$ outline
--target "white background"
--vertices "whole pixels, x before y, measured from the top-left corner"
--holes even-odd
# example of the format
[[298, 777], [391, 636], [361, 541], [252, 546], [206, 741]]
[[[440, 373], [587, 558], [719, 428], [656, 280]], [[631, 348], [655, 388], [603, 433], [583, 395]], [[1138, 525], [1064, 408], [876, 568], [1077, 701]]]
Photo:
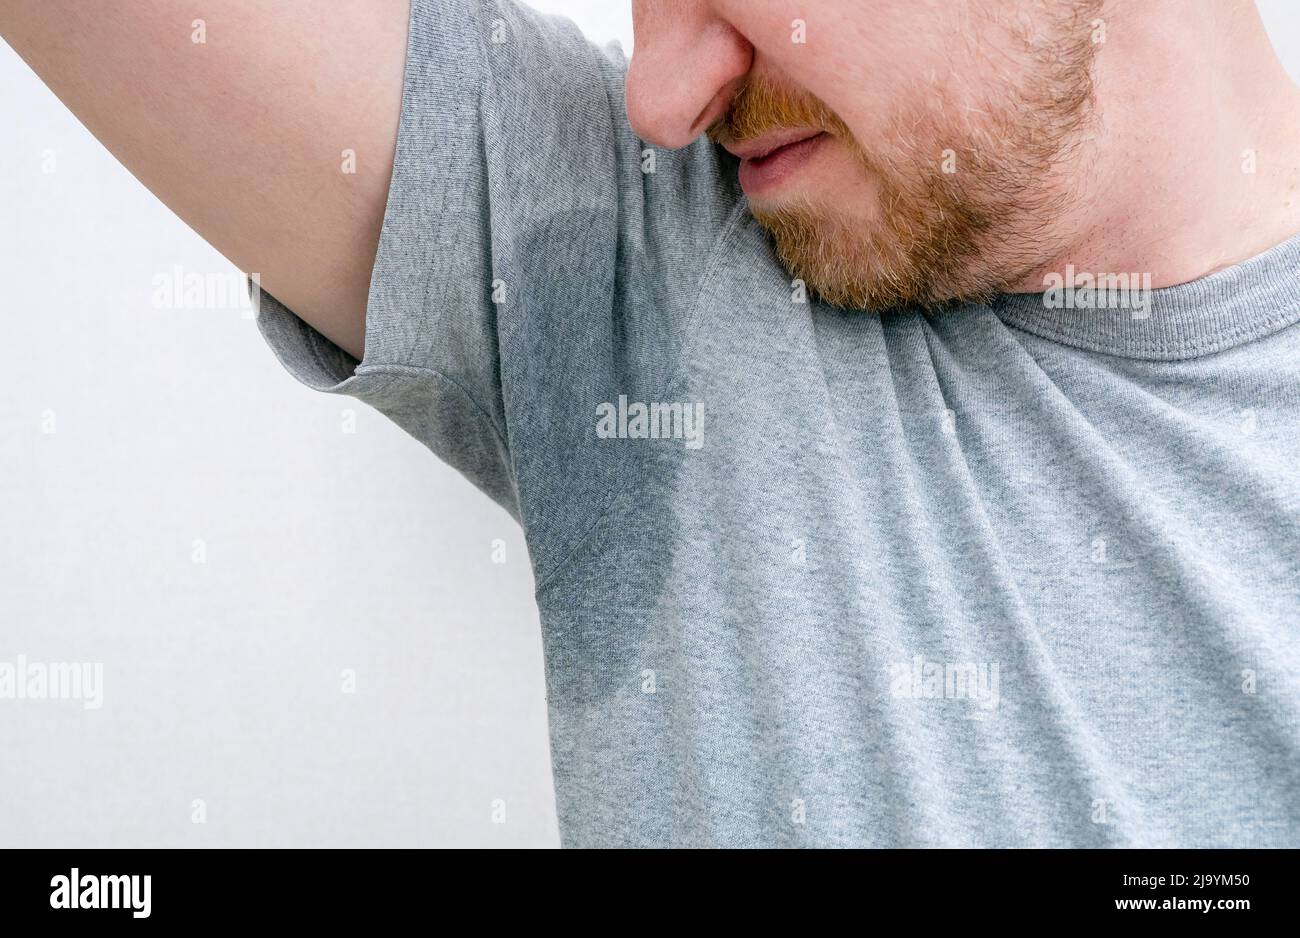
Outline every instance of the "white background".
[[[558, 843], [550, 777], [540, 636], [523, 539], [508, 516], [379, 415], [349, 400], [311, 393], [288, 378], [241, 313], [154, 309], [152, 277], [173, 267], [206, 272], [232, 269], [113, 160], [7, 48], [0, 42], [0, 315], [6, 341], [0, 421], [0, 660], [103, 662], [105, 681], [103, 708], [87, 712], [77, 701], [0, 701], [0, 846], [551, 846]], [[573, 16], [592, 38], [632, 41], [628, 4], [597, 0], [549, 0], [534, 5]], [[1294, 76], [1300, 79], [1300, 2], [1261, 0], [1273, 37]], [[344, 670], [355, 672], [356, 693], [342, 693]], [[506, 563], [491, 562], [497, 538], [505, 541]], [[194, 824], [195, 800], [202, 800], [207, 823]], [[348, 409], [355, 411], [356, 432], [343, 433]], [[202, 541], [207, 562], [194, 563], [195, 541]], [[51, 150], [56, 170], [42, 172]]]

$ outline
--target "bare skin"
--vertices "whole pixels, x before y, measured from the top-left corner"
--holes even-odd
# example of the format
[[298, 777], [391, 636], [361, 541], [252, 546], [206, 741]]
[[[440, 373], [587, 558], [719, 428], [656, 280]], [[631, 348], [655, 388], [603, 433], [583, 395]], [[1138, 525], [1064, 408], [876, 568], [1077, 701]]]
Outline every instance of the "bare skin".
[[1254, 3], [1241, 0], [1202, 0], [1192, 3], [1147, 0], [1123, 6], [1112, 20], [1098, 68], [1098, 98], [1102, 105], [1102, 134], [1092, 148], [1097, 160], [1085, 188], [1087, 199], [1075, 212], [1055, 224], [1070, 237], [1061, 252], [1020, 286], [1024, 291], [1042, 291], [1042, 273], [1073, 263], [1082, 271], [1153, 271], [1156, 287], [1185, 283], [1253, 257], [1300, 232], [1300, 93], [1274, 52]]
[[[243, 270], [258, 273], [265, 288], [337, 344], [359, 358], [363, 354], [366, 299], [393, 165], [405, 52], [408, 0], [321, 3], [308, 0], [206, 0], [200, 3], [155, 0], [0, 0], [0, 34], [123, 165], [197, 232]], [[356, 173], [344, 173], [345, 149], [356, 153]], [[206, 42], [194, 43], [196, 18], [205, 21]]]

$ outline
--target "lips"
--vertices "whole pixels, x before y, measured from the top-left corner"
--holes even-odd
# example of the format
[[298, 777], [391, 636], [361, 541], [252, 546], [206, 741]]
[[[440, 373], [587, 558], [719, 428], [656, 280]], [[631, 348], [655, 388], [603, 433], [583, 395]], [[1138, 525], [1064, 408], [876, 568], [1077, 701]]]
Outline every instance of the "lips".
[[741, 159], [739, 181], [746, 194], [752, 198], [770, 191], [805, 165], [815, 152], [828, 138], [827, 133], [807, 128], [791, 128], [778, 132], [769, 133], [741, 144], [726, 146], [728, 150]]
[[794, 145], [821, 135], [823, 131], [805, 127], [803, 128], [785, 128], [767, 133], [740, 143], [728, 143], [725, 148], [735, 156], [743, 161], [765, 159], [783, 148]]

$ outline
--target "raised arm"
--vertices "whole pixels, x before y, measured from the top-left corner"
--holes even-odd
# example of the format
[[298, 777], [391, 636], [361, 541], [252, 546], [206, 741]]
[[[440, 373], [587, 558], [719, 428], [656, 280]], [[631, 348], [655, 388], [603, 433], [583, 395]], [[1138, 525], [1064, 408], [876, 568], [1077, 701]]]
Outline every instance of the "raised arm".
[[366, 297], [388, 190], [400, 109], [409, 0], [0, 0], [0, 34], [104, 145], [152, 192], [241, 269], [260, 274], [263, 287], [330, 339], [360, 359], [363, 352]]

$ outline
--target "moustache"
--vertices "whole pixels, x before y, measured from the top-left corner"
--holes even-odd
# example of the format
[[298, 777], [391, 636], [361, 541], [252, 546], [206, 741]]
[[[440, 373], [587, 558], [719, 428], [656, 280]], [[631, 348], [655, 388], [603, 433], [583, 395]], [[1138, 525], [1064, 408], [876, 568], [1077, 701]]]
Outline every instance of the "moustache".
[[811, 93], [783, 85], [768, 77], [748, 79], [735, 95], [726, 113], [707, 130], [708, 137], [719, 146], [741, 144], [770, 132], [793, 127], [807, 127], [844, 137], [849, 136], [848, 128], [832, 109]]

